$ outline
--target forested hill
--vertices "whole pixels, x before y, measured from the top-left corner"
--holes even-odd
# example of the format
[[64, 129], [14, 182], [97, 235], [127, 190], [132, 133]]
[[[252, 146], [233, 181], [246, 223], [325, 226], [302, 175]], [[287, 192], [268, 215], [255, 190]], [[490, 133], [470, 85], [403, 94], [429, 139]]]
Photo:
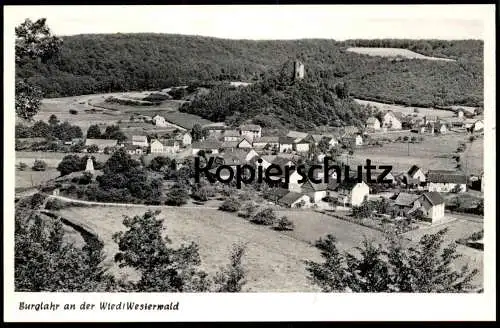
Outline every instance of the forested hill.
[[[196, 82], [231, 81], [261, 81], [262, 74], [272, 69], [278, 70], [283, 63], [291, 59], [298, 59], [304, 62], [307, 79], [339, 82], [347, 81], [352, 95], [359, 97], [421, 106], [454, 104], [481, 105], [483, 96], [483, 42], [473, 40], [459, 41], [365, 40], [356, 40], [341, 42], [314, 39], [306, 40], [272, 41], [230, 40], [206, 37], [158, 34], [114, 34], [110, 35], [81, 35], [64, 37], [60, 56], [45, 63], [40, 62], [16, 68], [17, 77], [28, 77], [42, 88], [46, 97], [52, 97], [115, 91], [148, 90]], [[447, 62], [412, 59], [391, 59], [357, 54], [344, 51], [348, 46], [365, 46], [404, 47], [431, 56], [455, 58], [457, 62]]]

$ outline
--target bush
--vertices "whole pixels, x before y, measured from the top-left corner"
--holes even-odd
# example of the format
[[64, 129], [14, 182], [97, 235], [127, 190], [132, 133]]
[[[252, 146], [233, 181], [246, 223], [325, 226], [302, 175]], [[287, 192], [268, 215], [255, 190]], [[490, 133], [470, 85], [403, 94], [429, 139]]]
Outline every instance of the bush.
[[165, 202], [166, 205], [175, 206], [180, 206], [186, 204], [189, 196], [187, 191], [183, 188], [180, 186], [175, 186], [170, 189], [166, 196], [167, 200]]
[[26, 170], [28, 166], [27, 164], [23, 162], [19, 162], [18, 167], [18, 168], [20, 171], [24, 171]]
[[244, 206], [242, 213], [239, 213], [239, 216], [247, 219], [250, 218], [252, 218], [257, 210], [258, 207], [256, 205], [252, 204], [246, 204], [248, 205]]
[[69, 112], [70, 114], [77, 115], [78, 113], [78, 111], [74, 109], [70, 109]]
[[241, 204], [238, 200], [233, 198], [229, 198], [224, 201], [219, 208], [219, 210], [230, 212], [236, 212], [241, 208]]
[[45, 209], [50, 210], [60, 210], [67, 206], [66, 205], [65, 203], [57, 199], [52, 199], [48, 200], [45, 206]]
[[34, 164], [32, 168], [33, 171], [45, 171], [47, 169], [47, 165], [44, 161], [40, 160], [35, 160]]
[[267, 208], [259, 212], [252, 218], [251, 222], [262, 225], [272, 225], [276, 222], [277, 218], [275, 213], [273, 209], [271, 208]]
[[293, 230], [295, 227], [294, 223], [287, 218], [286, 216], [282, 216], [277, 222], [275, 229], [279, 231], [286, 231]]

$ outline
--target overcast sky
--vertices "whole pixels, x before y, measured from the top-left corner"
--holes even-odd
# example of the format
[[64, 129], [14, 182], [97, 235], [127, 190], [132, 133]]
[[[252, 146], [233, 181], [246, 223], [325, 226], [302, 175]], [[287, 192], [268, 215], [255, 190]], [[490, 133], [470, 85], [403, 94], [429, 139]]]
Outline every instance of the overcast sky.
[[495, 9], [492, 5], [484, 5], [380, 6], [257, 6], [252, 6], [10, 6], [4, 7], [4, 18], [12, 24], [19, 24], [26, 18], [35, 19], [46, 16], [48, 25], [55, 35], [67, 35], [97, 33], [142, 33], [146, 32], [212, 36], [224, 38], [243, 39], [279, 39], [324, 38], [340, 40], [355, 38], [468, 39], [484, 39], [484, 18]]

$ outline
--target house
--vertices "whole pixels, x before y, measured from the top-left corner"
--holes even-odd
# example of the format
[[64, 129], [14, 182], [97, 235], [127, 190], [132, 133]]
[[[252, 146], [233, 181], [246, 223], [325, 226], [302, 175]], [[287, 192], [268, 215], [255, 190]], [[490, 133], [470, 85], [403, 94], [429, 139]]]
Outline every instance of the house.
[[255, 139], [261, 138], [261, 128], [259, 125], [251, 124], [244, 124], [239, 127], [240, 132], [241, 136], [247, 137], [252, 141]]
[[445, 201], [441, 195], [437, 192], [424, 192], [419, 198], [414, 201], [414, 208], [420, 210], [425, 218], [431, 221], [432, 224], [438, 222], [444, 218], [445, 206]]
[[308, 142], [303, 139], [301, 140], [293, 143], [292, 148], [294, 150], [297, 152], [308, 152], [309, 150], [309, 146], [310, 146], [309, 142]]
[[223, 139], [224, 142], [233, 141], [239, 141], [241, 138], [240, 132], [236, 130], [232, 129], [228, 129], [230, 130], [226, 130], [222, 133]]
[[167, 139], [162, 141], [163, 145], [163, 149], [164, 153], [175, 153], [179, 151], [180, 149], [180, 143], [177, 141], [173, 139]]
[[177, 141], [184, 147], [191, 145], [192, 141], [192, 137], [190, 133], [184, 132], [185, 133], [180, 132], [182, 133], [177, 134], [174, 139], [175, 140]]
[[354, 147], [363, 145], [363, 139], [361, 135], [359, 134], [355, 134], [357, 135], [347, 136], [342, 139], [343, 144], [347, 146], [351, 146]]
[[297, 170], [292, 170], [289, 175], [287, 188], [289, 191], [300, 192], [298, 193], [302, 192], [302, 188], [301, 188], [304, 183], [300, 183], [298, 182], [304, 178], [299, 174]]
[[342, 137], [349, 137], [353, 135], [359, 134], [360, 132], [359, 128], [355, 126], [347, 126], [343, 127], [343, 133]]
[[196, 142], [191, 145], [192, 149], [192, 155], [196, 155], [198, 154], [200, 150], [202, 150], [207, 153], [210, 153], [215, 154], [219, 153], [219, 149], [221, 148], [222, 143], [219, 142], [214, 140], [205, 140], [207, 141]]
[[252, 147], [252, 143], [247, 138], [243, 138], [240, 136], [238, 140], [234, 141], [225, 141], [221, 144], [220, 148], [223, 149], [231, 149], [244, 148], [251, 149]]
[[360, 206], [363, 202], [369, 195], [369, 186], [363, 181], [359, 182], [355, 181], [345, 181], [340, 184], [336, 184], [335, 182], [330, 183], [329, 190], [335, 190], [337, 193], [339, 202], [345, 206], [348, 204], [351, 206]]
[[384, 114], [382, 121], [382, 126], [387, 128], [390, 129], [398, 130], [402, 129], [402, 116], [400, 113], [396, 113], [390, 110]]
[[221, 136], [224, 132], [226, 130], [226, 126], [224, 125], [218, 124], [215, 124], [211, 125], [205, 125], [202, 129], [208, 131], [208, 136], [211, 137], [217, 138]]
[[286, 137], [279, 137], [279, 151], [280, 153], [290, 151], [294, 150], [293, 149], [293, 145], [295, 141], [296, 140], [292, 137], [284, 136]]
[[477, 122], [476, 120], [472, 126], [472, 132], [476, 132], [481, 131], [484, 129], [484, 124], [483, 120], [477, 120]]
[[379, 120], [375, 117], [372, 116], [367, 119], [365, 127], [368, 129], [377, 130], [378, 130], [381, 128], [381, 124]]
[[309, 196], [300, 193], [294, 192], [289, 192], [289, 193], [285, 195], [285, 196], [278, 200], [278, 204], [284, 206], [291, 208], [306, 208], [310, 207], [311, 203]]
[[467, 176], [463, 173], [458, 171], [444, 170], [429, 170], [426, 179], [428, 183], [428, 192], [465, 192], [467, 184]]
[[292, 130], [291, 130], [287, 133], [286, 137], [288, 137], [292, 139], [292, 143], [295, 143], [300, 141], [308, 136], [308, 133], [301, 132]]
[[128, 154], [133, 155], [142, 155], [144, 152], [144, 147], [138, 145], [128, 144], [125, 147], [126, 150]]
[[271, 148], [271, 149], [275, 147], [279, 149], [279, 137], [277, 136], [264, 136], [260, 138], [254, 139], [252, 144], [253, 148], [259, 149], [263, 149], [267, 147]]
[[407, 182], [411, 182], [411, 179], [416, 180], [418, 185], [425, 183], [426, 179], [426, 177], [422, 169], [415, 165], [413, 165], [408, 171], [406, 175], [406, 184], [410, 184]]
[[144, 147], [148, 147], [149, 145], [148, 140], [146, 136], [138, 136], [134, 135], [133, 137], [132, 135], [132, 145], [137, 146]]
[[151, 142], [150, 149], [150, 153], [153, 154], [170, 154], [178, 152], [180, 148], [180, 144], [178, 141], [171, 139], [162, 139], [161, 141], [157, 139], [156, 139]]
[[402, 192], [400, 192], [394, 201], [394, 206], [396, 211], [396, 215], [405, 217], [414, 207], [414, 203], [420, 196], [421, 195]]
[[434, 130], [436, 133], [445, 134], [448, 132], [448, 128], [447, 124], [442, 122], [439, 122], [434, 126]]
[[163, 116], [157, 115], [155, 115], [152, 120], [153, 120], [154, 125], [162, 127], [164, 127], [168, 126], [168, 124]]
[[439, 121], [439, 118], [435, 115], [427, 115], [425, 116], [424, 117], [424, 124], [427, 125], [429, 123], [435, 123]]
[[327, 194], [328, 184], [324, 183], [313, 183], [312, 181], [308, 180], [301, 187], [301, 192], [304, 194], [308, 195], [310, 198], [312, 203], [316, 203], [321, 201], [321, 200], [327, 196]]
[[326, 139], [330, 149], [338, 144], [338, 142], [335, 137], [331, 135], [321, 134], [310, 134], [305, 138], [304, 137], [303, 141], [307, 141], [309, 144], [313, 144], [317, 146], [323, 139]]
[[242, 163], [248, 163], [254, 160], [256, 161], [259, 157], [259, 154], [252, 149], [236, 149], [232, 150], [228, 150], [224, 152], [221, 156], [223, 159], [225, 155], [230, 156], [235, 156], [241, 159]]
[[118, 141], [116, 140], [102, 139], [86, 139], [85, 144], [86, 148], [87, 147], [94, 145], [98, 147], [98, 151], [100, 152], [104, 152], [104, 149], [107, 148], [115, 147], [118, 145]]

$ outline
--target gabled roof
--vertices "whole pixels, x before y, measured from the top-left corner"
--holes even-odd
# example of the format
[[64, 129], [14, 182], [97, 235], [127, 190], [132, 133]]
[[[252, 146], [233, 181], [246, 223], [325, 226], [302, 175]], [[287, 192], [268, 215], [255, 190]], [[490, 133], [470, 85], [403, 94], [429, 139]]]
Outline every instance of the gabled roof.
[[275, 164], [281, 166], [279, 167], [283, 167], [289, 162], [294, 162], [291, 159], [278, 156], [272, 161], [272, 164]]
[[166, 139], [161, 141], [164, 146], [171, 147], [178, 145], [178, 141], [173, 139]]
[[302, 139], [306, 137], [307, 137], [308, 133], [302, 132], [291, 130], [287, 133], [287, 135], [286, 136], [295, 139], [293, 140]]
[[95, 145], [100, 146], [116, 146], [118, 142], [117, 140], [105, 139], [86, 139], [85, 146]]
[[294, 138], [287, 136], [280, 136], [279, 139], [279, 143], [282, 144], [290, 144], [290, 145], [294, 143], [295, 142], [295, 138]]
[[429, 170], [427, 174], [427, 181], [435, 183], [450, 183], [465, 184], [467, 183], [467, 179], [466, 175], [462, 172], [458, 171], [444, 170]]
[[419, 169], [420, 171], [420, 168], [418, 166], [414, 165], [409, 169], [408, 174], [409, 176], [413, 177], [416, 172], [418, 172]]
[[324, 182], [318, 183], [313, 183], [312, 181], [308, 180], [302, 185], [302, 188], [310, 188], [315, 191], [324, 191], [328, 189], [329, 184], [323, 183]]
[[425, 192], [422, 196], [426, 198], [433, 206], [439, 205], [444, 203], [445, 201], [444, 199], [439, 192]]
[[223, 148], [237, 148], [239, 144], [242, 141], [224, 141], [221, 145], [220, 147]]
[[280, 199], [279, 200], [278, 202], [287, 205], [291, 205], [305, 195], [295, 192], [290, 192]]
[[395, 200], [395, 204], [399, 206], [412, 206], [413, 202], [422, 196], [417, 194], [413, 194], [402, 192], [400, 192]]
[[358, 128], [355, 126], [346, 126], [342, 129], [344, 130], [343, 137], [348, 137], [359, 133], [360, 132]]

